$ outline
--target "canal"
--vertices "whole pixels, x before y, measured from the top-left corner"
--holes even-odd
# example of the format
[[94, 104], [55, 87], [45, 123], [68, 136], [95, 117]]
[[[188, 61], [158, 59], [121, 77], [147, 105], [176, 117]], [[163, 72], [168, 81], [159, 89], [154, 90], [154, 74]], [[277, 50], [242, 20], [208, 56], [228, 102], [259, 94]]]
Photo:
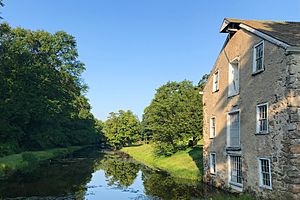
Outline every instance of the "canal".
[[230, 195], [204, 185], [200, 182], [194, 182], [187, 180], [176, 179], [161, 171], [151, 169], [143, 165], [137, 163], [126, 154], [116, 152], [104, 153], [94, 149], [84, 149], [66, 157], [47, 161], [41, 164], [38, 168], [31, 172], [23, 173], [17, 173], [6, 180], [0, 180], [0, 199], [16, 199], [20, 200], [27, 199], [31, 200], [42, 199], [53, 200], [68, 199], [107, 200], [140, 199], [160, 199], [164, 200], [179, 199], [210, 199], [216, 196], [225, 198]]

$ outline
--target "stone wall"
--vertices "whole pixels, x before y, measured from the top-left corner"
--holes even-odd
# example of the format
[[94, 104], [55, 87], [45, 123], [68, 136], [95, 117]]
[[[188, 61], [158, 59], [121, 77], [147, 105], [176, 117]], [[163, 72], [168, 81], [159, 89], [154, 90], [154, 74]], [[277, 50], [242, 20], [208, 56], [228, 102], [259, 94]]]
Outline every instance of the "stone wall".
[[300, 199], [300, 53], [289, 53], [288, 58], [289, 58], [287, 63], [289, 76], [287, 80], [287, 89], [288, 107], [287, 111], [289, 115], [288, 124], [286, 128], [286, 132], [282, 141], [284, 148], [283, 147], [282, 157], [284, 157], [286, 161], [283, 165], [283, 167], [285, 170], [284, 177], [284, 181], [288, 189], [289, 193], [293, 199]]
[[[264, 198], [279, 199], [286, 199], [287, 195], [292, 198], [296, 198], [295, 192], [299, 191], [299, 185], [294, 183], [300, 180], [297, 165], [299, 166], [300, 143], [299, 132], [298, 114], [299, 99], [299, 88], [296, 84], [299, 79], [299, 69], [300, 57], [293, 55], [288, 55], [284, 49], [266, 41], [265, 41], [265, 52], [264, 63], [265, 71], [259, 74], [252, 75], [253, 51], [253, 46], [261, 41], [262, 39], [244, 30], [239, 30], [229, 41], [222, 50], [215, 64], [212, 74], [219, 69], [219, 92], [212, 92], [213, 78], [211, 75], [204, 90], [203, 100], [204, 108], [204, 167], [205, 175], [204, 180], [209, 183], [222, 188], [229, 188], [228, 179], [228, 155], [232, 153], [241, 155], [242, 159], [243, 181], [243, 191], [248, 191]], [[227, 113], [234, 109], [240, 109], [241, 150], [233, 152], [226, 151]], [[240, 78], [240, 91], [239, 95], [228, 98], [228, 65], [235, 58], [239, 58]], [[265, 135], [256, 135], [256, 105], [265, 102], [269, 103], [269, 134]], [[259, 175], [258, 158], [265, 157], [270, 158], [271, 162], [272, 178], [272, 190], [264, 189], [259, 186]], [[217, 171], [216, 175], [210, 175], [209, 168], [209, 152], [217, 153]], [[209, 139], [209, 121], [212, 116], [216, 116], [216, 127], [217, 133], [215, 139]], [[292, 159], [290, 152], [295, 152]], [[290, 76], [292, 72], [297, 77]], [[288, 87], [293, 87], [291, 91]]]

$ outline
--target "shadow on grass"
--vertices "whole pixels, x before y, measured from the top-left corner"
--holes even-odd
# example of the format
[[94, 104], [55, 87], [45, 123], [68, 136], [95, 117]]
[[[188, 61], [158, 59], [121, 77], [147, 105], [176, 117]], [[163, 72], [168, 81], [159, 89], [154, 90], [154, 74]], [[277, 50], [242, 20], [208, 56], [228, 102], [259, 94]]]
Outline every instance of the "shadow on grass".
[[125, 146], [126, 147], [136, 147], [144, 145], [142, 144], [132, 144]]
[[194, 148], [187, 153], [191, 156], [191, 157], [195, 163], [197, 167], [199, 170], [201, 177], [203, 177], [203, 149], [202, 145], [200, 146], [192, 147]]

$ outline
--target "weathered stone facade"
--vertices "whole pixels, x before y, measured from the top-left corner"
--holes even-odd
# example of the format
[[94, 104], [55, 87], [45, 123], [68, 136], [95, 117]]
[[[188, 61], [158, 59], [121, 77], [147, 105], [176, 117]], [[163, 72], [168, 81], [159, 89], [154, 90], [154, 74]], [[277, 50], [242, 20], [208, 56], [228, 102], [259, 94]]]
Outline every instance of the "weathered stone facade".
[[[262, 37], [258, 34], [242, 28], [232, 31], [228, 40], [221, 51], [206, 85], [203, 92], [204, 124], [204, 143], [203, 147], [204, 151], [204, 161], [205, 181], [218, 187], [235, 191], [246, 191], [267, 199], [300, 199], [300, 54], [298, 50], [283, 47], [267, 37]], [[234, 110], [238, 110], [240, 114], [240, 149], [228, 149], [227, 144], [228, 124], [227, 113]], [[241, 156], [242, 166], [242, 186], [237, 188], [236, 186], [229, 183], [229, 167], [228, 160], [230, 155], [237, 155]], [[239, 94], [228, 98], [228, 76], [229, 64], [234, 60], [238, 62], [239, 74]], [[267, 189], [260, 186], [259, 178], [259, 158], [267, 158], [270, 159], [272, 188]], [[256, 134], [257, 120], [257, 105], [263, 103], [268, 103], [268, 134]], [[253, 75], [253, 49], [256, 44], [264, 40], [264, 71]], [[210, 172], [210, 153], [215, 153], [216, 157], [216, 172], [213, 176]], [[213, 84], [213, 74], [219, 70], [219, 90], [216, 92], [212, 92]], [[216, 136], [212, 139], [209, 134], [210, 130], [210, 121], [211, 117], [215, 117]]]

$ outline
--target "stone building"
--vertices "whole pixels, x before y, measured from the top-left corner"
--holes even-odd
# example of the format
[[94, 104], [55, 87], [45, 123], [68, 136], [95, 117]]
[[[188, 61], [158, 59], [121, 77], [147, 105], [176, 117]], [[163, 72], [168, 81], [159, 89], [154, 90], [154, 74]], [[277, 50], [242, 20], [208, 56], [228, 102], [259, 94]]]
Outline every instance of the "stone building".
[[300, 199], [300, 58], [300, 22], [284, 22], [249, 20], [229, 19], [225, 18], [219, 32], [227, 34], [227, 38], [215, 63], [203, 92], [204, 126], [204, 142], [203, 146], [204, 162], [204, 181], [220, 188], [238, 192], [249, 192], [263, 198], [278, 199]]

